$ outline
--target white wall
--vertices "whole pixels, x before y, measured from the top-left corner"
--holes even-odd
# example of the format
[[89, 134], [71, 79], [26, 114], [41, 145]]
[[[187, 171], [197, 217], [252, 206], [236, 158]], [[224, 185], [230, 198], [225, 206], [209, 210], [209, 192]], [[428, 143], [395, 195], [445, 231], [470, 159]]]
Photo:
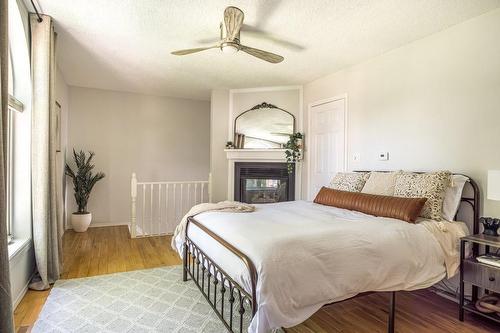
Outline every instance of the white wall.
[[55, 96], [56, 101], [60, 106], [60, 118], [60, 130], [61, 144], [60, 151], [56, 152], [57, 164], [57, 183], [59, 203], [59, 210], [62, 223], [59, 227], [62, 235], [64, 233], [66, 210], [67, 206], [66, 204], [67, 200], [66, 185], [64, 170], [67, 152], [67, 138], [68, 122], [69, 100], [69, 88], [61, 71], [57, 68], [56, 75], [56, 81]]
[[228, 166], [225, 152], [224, 151], [225, 145], [228, 140], [229, 104], [229, 90], [212, 90], [211, 94], [210, 131], [210, 170], [212, 178], [212, 201], [217, 202], [222, 201], [227, 199]]
[[[350, 169], [386, 169], [429, 170], [444, 169], [466, 173], [478, 181], [484, 196], [486, 187], [486, 173], [488, 169], [500, 169], [500, 10], [496, 10], [455, 26], [382, 55], [367, 62], [322, 78], [304, 86], [304, 104], [307, 111], [307, 105], [315, 101], [348, 93], [348, 113], [349, 161]], [[500, 216], [500, 202], [485, 201], [485, 213], [487, 215]], [[378, 161], [376, 156], [379, 151], [388, 151], [391, 159], [385, 162]], [[361, 153], [360, 162], [352, 161], [353, 153]]]
[[[93, 225], [125, 224], [129, 222], [130, 212], [130, 177], [132, 172], [136, 172], [139, 181], [204, 180], [208, 180], [209, 168], [209, 151], [210, 109], [209, 102], [172, 98], [148, 96], [137, 94], [75, 87], [70, 86], [69, 93], [68, 152], [67, 160], [72, 159], [71, 152], [72, 148], [94, 151], [96, 155], [95, 159], [96, 171], [103, 171], [107, 177], [97, 183], [89, 201], [88, 210], [93, 213]], [[68, 215], [76, 209], [72, 191], [72, 184], [68, 184]]]
[[232, 116], [233, 120], [242, 113], [263, 102], [267, 102], [287, 111], [295, 116], [296, 124], [298, 123], [300, 110], [300, 89], [292, 89], [290, 90], [253, 91], [241, 91], [237, 90], [233, 91], [233, 114]]

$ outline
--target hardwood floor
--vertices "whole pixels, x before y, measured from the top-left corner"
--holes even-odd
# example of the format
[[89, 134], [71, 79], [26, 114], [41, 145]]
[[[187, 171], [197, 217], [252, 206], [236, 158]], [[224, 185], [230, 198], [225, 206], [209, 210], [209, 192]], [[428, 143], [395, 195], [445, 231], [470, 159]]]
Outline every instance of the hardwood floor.
[[[67, 279], [156, 267], [160, 266], [181, 264], [179, 257], [170, 247], [170, 237], [156, 237], [130, 240], [127, 227], [117, 227], [91, 228], [85, 233], [66, 232], [63, 239], [63, 272], [61, 278]], [[500, 332], [500, 326], [474, 315], [467, 315], [464, 323], [457, 320], [457, 305], [427, 290], [413, 292], [397, 292], [396, 333], [419, 333], [432, 332], [466, 333]], [[366, 296], [334, 304], [323, 308], [302, 324], [285, 331], [292, 333], [367, 333], [386, 332], [386, 323], [388, 304], [388, 294], [373, 294]], [[17, 332], [26, 332], [36, 320], [50, 291], [37, 292], [29, 290], [15, 311], [15, 321]]]

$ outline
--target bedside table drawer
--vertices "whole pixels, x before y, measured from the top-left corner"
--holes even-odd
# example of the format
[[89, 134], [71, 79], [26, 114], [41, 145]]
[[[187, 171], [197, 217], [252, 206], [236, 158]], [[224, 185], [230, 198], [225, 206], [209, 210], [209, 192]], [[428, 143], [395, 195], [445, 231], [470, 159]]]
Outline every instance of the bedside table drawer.
[[466, 281], [493, 291], [500, 292], [500, 270], [493, 267], [489, 267], [485, 265], [469, 260], [464, 260], [464, 281]]

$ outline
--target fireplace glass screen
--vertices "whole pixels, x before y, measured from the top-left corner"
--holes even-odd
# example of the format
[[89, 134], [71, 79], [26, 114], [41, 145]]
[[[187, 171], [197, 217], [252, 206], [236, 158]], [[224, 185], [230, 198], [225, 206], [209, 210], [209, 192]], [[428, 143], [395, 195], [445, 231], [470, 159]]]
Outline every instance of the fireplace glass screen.
[[287, 201], [287, 181], [278, 179], [245, 179], [244, 189], [243, 190], [243, 202], [254, 203], [271, 203], [278, 202]]

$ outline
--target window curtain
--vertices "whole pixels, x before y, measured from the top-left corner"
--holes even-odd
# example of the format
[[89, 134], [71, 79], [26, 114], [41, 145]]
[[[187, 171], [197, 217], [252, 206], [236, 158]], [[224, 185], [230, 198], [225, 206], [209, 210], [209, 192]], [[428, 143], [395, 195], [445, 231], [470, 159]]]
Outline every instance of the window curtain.
[[6, 217], [6, 171], [5, 167], [6, 155], [6, 133], [8, 105], [8, 7], [8, 0], [0, 0], [0, 98], [1, 102], [0, 133], [0, 332], [13, 333], [14, 331], [10, 280], [7, 236]]
[[38, 290], [48, 289], [51, 283], [58, 279], [60, 275], [62, 258], [60, 225], [62, 224], [60, 210], [57, 200], [56, 149], [56, 136], [57, 126], [55, 98], [55, 48], [56, 38], [51, 16], [42, 15], [43, 20], [39, 23], [36, 14], [30, 14], [31, 40], [32, 100], [32, 176], [33, 238], [36, 263], [38, 274], [32, 282], [30, 288]]

